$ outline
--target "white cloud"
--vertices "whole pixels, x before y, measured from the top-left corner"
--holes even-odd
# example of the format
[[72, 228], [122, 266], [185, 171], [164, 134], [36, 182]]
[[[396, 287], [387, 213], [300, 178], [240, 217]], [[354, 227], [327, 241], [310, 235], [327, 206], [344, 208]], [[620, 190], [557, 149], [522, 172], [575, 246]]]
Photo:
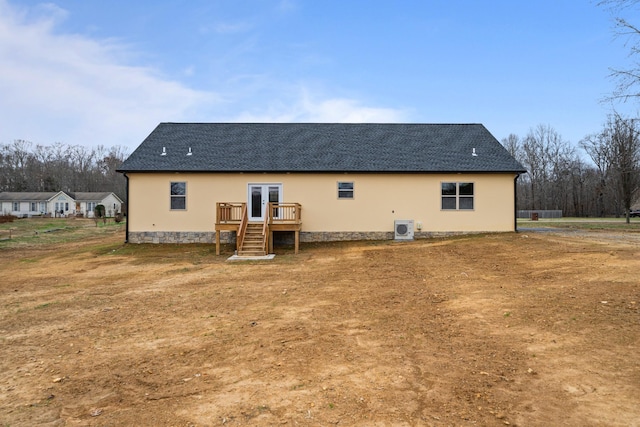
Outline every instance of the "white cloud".
[[56, 27], [67, 15], [65, 11], [51, 4], [31, 10], [18, 10], [4, 0], [0, 0], [0, 96], [0, 115], [3, 125], [0, 131], [0, 141], [5, 143], [15, 139], [27, 139], [43, 145], [58, 141], [70, 144], [94, 145], [98, 144], [136, 146], [159, 121], [193, 120], [194, 112], [215, 104], [219, 99], [215, 94], [194, 90], [164, 78], [155, 70], [125, 63], [124, 58], [131, 58], [132, 52], [128, 47], [111, 40], [95, 40], [72, 34], [56, 34]]
[[332, 123], [390, 123], [407, 121], [409, 112], [395, 109], [365, 106], [358, 100], [346, 98], [312, 96], [307, 89], [302, 88], [298, 95], [298, 99], [292, 102], [274, 101], [268, 108], [261, 112], [245, 112], [236, 117], [235, 121], [258, 122], [309, 122]]
[[[22, 139], [45, 145], [60, 142], [71, 145], [95, 146], [99, 144], [108, 146], [121, 145], [133, 150], [159, 122], [176, 121], [202, 121], [319, 122], [393, 122], [406, 121], [407, 111], [370, 106], [356, 99], [315, 91], [272, 78], [269, 74], [239, 74], [228, 76], [210, 90], [197, 90], [163, 76], [158, 70], [133, 64], [141, 59], [135, 50], [121, 41], [113, 39], [93, 39], [86, 36], [61, 32], [61, 23], [73, 17], [64, 10], [51, 4], [29, 9], [13, 7], [5, 0], [0, 0], [0, 132], [0, 144]], [[198, 64], [187, 64], [181, 71], [186, 79], [202, 73]]]

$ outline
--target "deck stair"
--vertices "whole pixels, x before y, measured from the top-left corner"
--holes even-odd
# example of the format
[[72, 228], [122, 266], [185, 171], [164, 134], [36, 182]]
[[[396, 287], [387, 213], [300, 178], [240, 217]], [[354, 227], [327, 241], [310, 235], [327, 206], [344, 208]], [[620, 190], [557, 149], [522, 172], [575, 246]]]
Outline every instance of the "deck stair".
[[250, 257], [255, 256], [266, 256], [265, 243], [265, 236], [263, 233], [263, 223], [248, 223], [243, 240], [237, 254], [239, 256], [246, 256]]
[[299, 203], [291, 202], [269, 202], [262, 221], [249, 222], [247, 202], [216, 202], [216, 221], [215, 225], [216, 255], [220, 255], [221, 249], [221, 233], [226, 232], [235, 233], [236, 237], [235, 251], [238, 257], [263, 256], [273, 253], [273, 236], [275, 232], [294, 231], [294, 253], [298, 254], [300, 233], [302, 225], [301, 211], [302, 207]]

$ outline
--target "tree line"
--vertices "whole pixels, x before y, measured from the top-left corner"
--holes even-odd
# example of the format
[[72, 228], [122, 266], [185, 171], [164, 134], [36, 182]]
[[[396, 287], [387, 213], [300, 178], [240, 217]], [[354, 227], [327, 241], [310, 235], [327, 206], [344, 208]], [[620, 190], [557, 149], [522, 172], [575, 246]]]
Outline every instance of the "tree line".
[[126, 181], [123, 175], [115, 171], [128, 156], [123, 147], [117, 146], [109, 148], [98, 146], [94, 148], [56, 143], [50, 146], [39, 145], [23, 140], [16, 140], [11, 143], [0, 144], [0, 191], [25, 192], [49, 192], [58, 191], [83, 192], [114, 192], [124, 201], [126, 194]]
[[640, 197], [640, 124], [637, 119], [625, 118], [614, 113], [603, 126], [602, 131], [586, 136], [576, 147], [563, 139], [557, 131], [548, 125], [540, 125], [530, 130], [524, 138], [512, 134], [502, 140], [503, 146], [527, 169], [527, 173], [520, 176], [517, 185], [517, 209], [527, 209], [562, 210], [564, 216], [597, 217], [627, 215], [631, 207]]
[[[640, 203], [640, 119], [620, 116], [614, 109], [599, 132], [587, 136], [574, 147], [566, 141], [549, 125], [539, 125], [522, 138], [513, 134], [502, 140], [502, 144], [529, 171], [517, 181], [518, 209], [545, 209], [562, 210], [565, 216], [617, 216], [625, 214], [629, 223], [629, 210], [634, 203]], [[624, 67], [612, 67], [610, 76], [616, 84], [612, 94], [603, 100], [609, 102], [640, 102], [640, 27], [625, 16], [637, 17], [640, 0], [600, 0], [597, 4], [613, 13], [614, 35], [622, 39], [629, 52], [630, 64]], [[584, 161], [584, 153], [589, 161]]]
[[[525, 137], [512, 134], [501, 141], [505, 148], [529, 171], [517, 180], [517, 208], [525, 210], [561, 210], [564, 216], [592, 217], [621, 216], [628, 212], [634, 202], [640, 201], [640, 121], [613, 114], [598, 132], [587, 136], [575, 146], [563, 139], [555, 129], [548, 125], [540, 125], [531, 129]], [[128, 155], [121, 146], [88, 148], [83, 146], [73, 146], [57, 143], [51, 146], [36, 145], [24, 140], [17, 140], [9, 144], [0, 144], [0, 191], [31, 192], [49, 192], [54, 191], [89, 192], [113, 191], [124, 201], [126, 196], [126, 181], [123, 175], [115, 171]]]

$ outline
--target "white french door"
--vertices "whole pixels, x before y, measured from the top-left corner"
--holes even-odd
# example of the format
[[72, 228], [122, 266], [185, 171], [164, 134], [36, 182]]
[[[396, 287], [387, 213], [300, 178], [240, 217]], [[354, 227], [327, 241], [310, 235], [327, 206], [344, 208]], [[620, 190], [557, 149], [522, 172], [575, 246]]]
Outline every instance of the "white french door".
[[248, 189], [248, 213], [249, 221], [264, 221], [266, 210], [269, 202], [278, 203], [282, 202], [282, 184], [249, 184]]

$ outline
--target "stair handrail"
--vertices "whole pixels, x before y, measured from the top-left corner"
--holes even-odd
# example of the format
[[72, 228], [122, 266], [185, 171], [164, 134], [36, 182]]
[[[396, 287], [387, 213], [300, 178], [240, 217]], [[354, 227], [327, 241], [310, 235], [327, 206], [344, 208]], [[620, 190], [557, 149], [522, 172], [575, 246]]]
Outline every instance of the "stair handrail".
[[236, 239], [236, 251], [240, 251], [244, 242], [244, 239], [248, 222], [248, 218], [247, 207], [246, 203], [242, 203], [242, 209], [241, 220], [239, 225], [237, 234]]
[[271, 222], [272, 211], [273, 207], [273, 203], [269, 202], [267, 207], [267, 211], [265, 215], [262, 232], [264, 245], [263, 249], [267, 255], [269, 252], [269, 226]]

